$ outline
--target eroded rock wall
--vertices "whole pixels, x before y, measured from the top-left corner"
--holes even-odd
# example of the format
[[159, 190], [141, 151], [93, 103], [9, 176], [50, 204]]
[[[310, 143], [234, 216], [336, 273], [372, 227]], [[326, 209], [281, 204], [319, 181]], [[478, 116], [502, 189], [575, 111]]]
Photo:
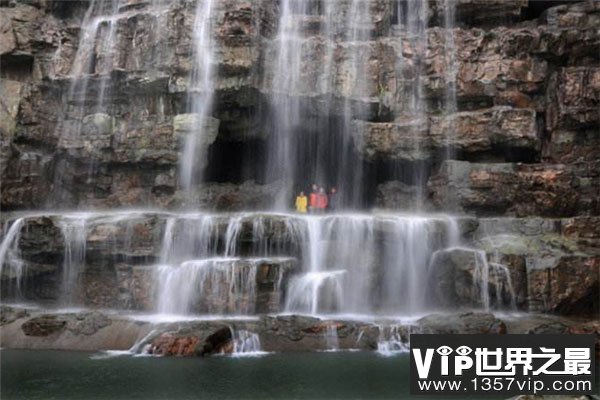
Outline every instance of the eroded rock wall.
[[[462, 0], [455, 2], [456, 28], [446, 28], [446, 2], [432, 0], [427, 3], [429, 27], [425, 31], [426, 52], [420, 53], [402, 27], [402, 4], [388, 0], [370, 2], [371, 23], [359, 26], [371, 32], [369, 41], [345, 40], [346, 32], [336, 32], [332, 86], [323, 82], [329, 39], [320, 32], [325, 18], [317, 1], [310, 15], [297, 16], [306, 34], [301, 63], [302, 84], [287, 95], [300, 98], [308, 115], [329, 112], [334, 119], [342, 113], [355, 112], [352, 133], [356, 154], [375, 171], [386, 171], [397, 163], [404, 172], [398, 177], [380, 172], [366, 177], [380, 187], [371, 193], [370, 203], [383, 208], [406, 208], [399, 185], [414, 185], [401, 179], [415, 169], [425, 167], [429, 208], [492, 214], [569, 216], [583, 214], [598, 215], [596, 166], [600, 77], [598, 55], [600, 10], [597, 2], [566, 3], [515, 1], [486, 3], [485, 12], [478, 1]], [[179, 165], [186, 128], [189, 86], [193, 63], [195, 1], [150, 2], [120, 1], [116, 11], [100, 22], [94, 39], [88, 39], [90, 2], [34, 1], [1, 2], [2, 15], [0, 23], [2, 164], [2, 209], [151, 206], [176, 207], [184, 203], [179, 186]], [[214, 116], [218, 121], [209, 134], [209, 161], [228, 173], [211, 172], [208, 181], [193, 202], [212, 209], [257, 209], [270, 207], [281, 182], [266, 182], [261, 171], [268, 136], [278, 134], [260, 119], [268, 107], [275, 57], [272, 53], [281, 11], [276, 2], [218, 1], [213, 16], [216, 72]], [[485, 196], [488, 188], [499, 188], [494, 170], [505, 168], [511, 171], [533, 170], [542, 191], [554, 196], [553, 188], [578, 192], [582, 184], [587, 198], [566, 208], [537, 207], [529, 197], [498, 199], [507, 206], [473, 203], [464, 197]], [[453, 169], [441, 162], [446, 159], [470, 162], [469, 170], [486, 172], [458, 186], [448, 201]], [[409, 102], [416, 83], [422, 87], [425, 117], [415, 120]], [[366, 75], [359, 85], [353, 71], [354, 54], [368, 56]], [[509, 172], [512, 185], [529, 188], [531, 173]], [[456, 112], [448, 114], [448, 87], [455, 87]], [[556, 182], [557, 176], [576, 175], [567, 182]], [[347, 10], [334, 18], [347, 19]], [[328, 107], [318, 105], [327, 97]], [[453, 47], [446, 41], [451, 34]]]

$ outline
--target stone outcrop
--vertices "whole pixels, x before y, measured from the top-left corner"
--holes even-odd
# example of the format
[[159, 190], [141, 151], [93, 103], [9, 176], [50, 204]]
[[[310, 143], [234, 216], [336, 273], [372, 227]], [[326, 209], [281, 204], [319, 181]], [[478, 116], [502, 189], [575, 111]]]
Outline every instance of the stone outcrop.
[[[4, 348], [84, 350], [90, 351], [128, 349], [134, 353], [145, 353], [168, 356], [206, 356], [231, 352], [235, 332], [248, 331], [258, 335], [262, 351], [278, 352], [328, 350], [327, 327], [335, 326], [339, 349], [376, 350], [392, 329], [396, 334], [395, 339], [408, 343], [410, 333], [441, 334], [495, 334], [518, 333], [597, 333], [597, 324], [544, 315], [535, 315], [528, 319], [498, 316], [488, 313], [429, 314], [409, 324], [400, 324], [396, 321], [386, 320], [363, 322], [355, 320], [325, 319], [295, 315], [281, 316], [262, 316], [254, 320], [198, 320], [171, 322], [156, 324], [142, 320], [132, 321], [113, 315], [97, 313], [81, 313], [53, 314], [40, 310], [23, 313], [22, 309], [12, 309], [9, 313], [21, 315], [18, 319], [3, 324], [3, 333], [0, 344]], [[76, 329], [80, 326], [92, 327], [88, 329]]]
[[485, 251], [490, 262], [504, 265], [510, 271], [518, 304], [529, 310], [573, 315], [588, 316], [597, 315], [599, 306], [597, 291], [600, 286], [598, 276], [598, 249], [595, 241], [597, 217], [579, 217], [566, 219], [548, 219], [536, 218], [514, 219], [498, 218], [482, 219], [478, 228], [474, 235], [479, 247]]
[[503, 163], [499, 164], [473, 163], [458, 161], [445, 161], [438, 173], [430, 179], [428, 184], [433, 203], [439, 207], [444, 206], [450, 209], [475, 212], [481, 215], [499, 215], [504, 214], [520, 216], [564, 217], [582, 215], [598, 215], [600, 211], [598, 162], [570, 164], [523, 164]]
[[444, 117], [432, 117], [429, 122], [429, 126], [420, 126], [418, 121], [379, 123], [360, 121], [355, 122], [353, 132], [359, 153], [369, 160], [385, 159], [415, 161], [419, 160], [430, 161], [435, 158], [443, 159], [446, 151], [454, 151], [475, 156], [482, 153], [489, 153], [495, 151], [501, 153], [503, 149], [524, 150], [535, 154], [539, 151], [540, 143], [536, 126], [535, 110], [517, 109], [503, 106], [477, 111], [467, 111]]
[[[355, 152], [377, 168], [401, 161], [404, 169], [412, 171], [424, 162], [432, 164], [425, 174], [439, 175], [438, 161], [446, 158], [491, 163], [516, 161], [567, 164], [597, 161], [598, 91], [599, 4], [592, 1], [560, 5], [519, 0], [499, 1], [462, 0], [455, 2], [456, 27], [450, 32], [445, 26], [445, 1], [429, 0], [428, 28], [424, 31], [427, 52], [420, 54], [417, 43], [402, 29], [401, 13], [391, 1], [369, 2], [370, 20], [348, 28], [368, 31], [367, 40], [351, 41], [346, 30], [334, 31], [335, 42], [324, 35], [324, 11], [315, 5], [310, 14], [294, 16], [303, 28], [302, 83], [285, 95], [300, 99], [307, 114], [335, 119], [350, 112]], [[187, 95], [193, 63], [194, 1], [180, 0], [163, 4], [142, 2], [120, 7], [114, 19], [115, 35], [112, 39], [108, 29], [99, 29], [93, 42], [87, 41], [82, 23], [88, 4], [84, 2], [66, 8], [54, 2], [1, 3], [0, 54], [3, 63], [0, 84], [0, 169], [3, 185], [1, 204], [3, 210], [42, 208], [49, 204], [65, 207], [177, 207], [185, 202], [179, 189], [179, 161], [188, 126], [200, 124], [191, 115]], [[215, 41], [215, 108], [197, 154], [209, 154], [220, 145], [219, 157], [238, 159], [240, 148], [254, 155], [274, 132], [262, 123], [260, 110], [268, 110], [274, 91], [270, 84], [274, 68], [279, 10], [271, 1], [241, 2], [229, 0], [215, 3], [213, 27]], [[242, 163], [229, 166], [236, 181], [226, 182], [217, 176], [196, 194], [201, 206], [222, 210], [257, 209], [273, 204], [276, 182], [264, 182], [258, 155], [251, 176], [245, 178]], [[354, 54], [361, 54], [368, 61], [362, 82], [354, 80]], [[417, 83], [423, 87], [423, 103], [417, 117], [409, 100]], [[456, 88], [456, 112], [441, 112], [451, 84]], [[340, 2], [333, 22], [349, 21], [349, 2]], [[376, 202], [387, 208], [402, 207], [403, 202]], [[331, 68], [331, 83], [324, 82], [322, 68]], [[453, 37], [453, 49], [448, 48], [447, 36]], [[434, 198], [433, 209], [441, 208], [440, 201]], [[101, 46], [112, 46], [111, 52], [103, 53]], [[91, 56], [95, 60], [89, 65], [81, 61]]]
[[487, 309], [494, 305], [511, 308], [511, 301], [515, 301], [509, 270], [503, 266], [487, 261], [485, 253], [465, 248], [453, 248], [436, 253], [430, 267], [429, 280], [428, 286], [431, 288], [432, 302], [435, 306], [451, 309], [456, 309], [462, 307], [471, 308], [471, 307]]

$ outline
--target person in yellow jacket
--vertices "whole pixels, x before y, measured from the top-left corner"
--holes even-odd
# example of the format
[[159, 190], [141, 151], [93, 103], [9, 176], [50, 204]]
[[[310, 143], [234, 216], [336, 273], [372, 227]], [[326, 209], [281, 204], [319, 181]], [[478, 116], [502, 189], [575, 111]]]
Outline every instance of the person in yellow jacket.
[[306, 195], [305, 195], [303, 191], [301, 191], [299, 195], [296, 198], [295, 207], [296, 205], [296, 211], [300, 213], [306, 213], [307, 211], [308, 200]]

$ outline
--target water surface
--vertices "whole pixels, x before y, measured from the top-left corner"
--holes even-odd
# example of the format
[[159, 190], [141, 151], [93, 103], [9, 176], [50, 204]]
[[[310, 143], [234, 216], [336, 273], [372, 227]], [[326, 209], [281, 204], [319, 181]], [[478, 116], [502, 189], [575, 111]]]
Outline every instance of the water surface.
[[390, 357], [383, 357], [375, 353], [359, 352], [270, 354], [260, 357], [235, 358], [229, 357], [195, 358], [133, 357], [128, 355], [101, 358], [101, 353], [50, 351], [4, 350], [0, 352], [1, 362], [1, 399], [210, 399], [239, 398], [252, 399], [325, 398], [402, 399], [409, 398], [409, 367], [407, 354]]

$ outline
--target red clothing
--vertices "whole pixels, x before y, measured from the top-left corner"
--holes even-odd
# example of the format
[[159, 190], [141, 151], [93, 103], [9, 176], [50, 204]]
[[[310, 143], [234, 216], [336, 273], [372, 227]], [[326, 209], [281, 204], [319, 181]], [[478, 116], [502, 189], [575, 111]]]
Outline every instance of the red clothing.
[[313, 208], [317, 208], [318, 207], [317, 202], [318, 197], [318, 193], [314, 192], [312, 192], [309, 197], [309, 206]]
[[328, 196], [324, 193], [319, 193], [317, 196], [317, 203], [316, 207], [320, 209], [324, 209], [327, 207], [328, 201]]

